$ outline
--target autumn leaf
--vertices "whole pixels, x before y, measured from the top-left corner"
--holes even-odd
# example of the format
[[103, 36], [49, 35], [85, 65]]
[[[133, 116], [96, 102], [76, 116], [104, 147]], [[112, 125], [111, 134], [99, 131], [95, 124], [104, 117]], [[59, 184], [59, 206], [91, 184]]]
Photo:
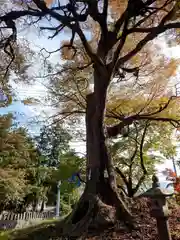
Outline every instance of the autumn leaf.
[[46, 6], [50, 6], [52, 4], [54, 0], [45, 0], [46, 4]]
[[167, 177], [166, 179], [173, 182], [173, 186], [175, 191], [179, 193], [180, 193], [180, 177], [178, 176], [177, 175], [175, 172], [170, 169], [166, 168], [166, 169], [163, 173], [168, 176]]
[[175, 185], [174, 190], [175, 188], [175, 192], [176, 190], [179, 194], [180, 192], [180, 184], [176, 184], [178, 185]]
[[72, 60], [74, 55], [75, 55], [75, 53], [74, 49], [70, 46], [70, 42], [68, 41], [64, 41], [60, 44], [62, 44], [61, 51], [61, 57], [66, 60]]
[[41, 102], [37, 99], [33, 98], [28, 98], [21, 101], [24, 105], [36, 105], [40, 103]]

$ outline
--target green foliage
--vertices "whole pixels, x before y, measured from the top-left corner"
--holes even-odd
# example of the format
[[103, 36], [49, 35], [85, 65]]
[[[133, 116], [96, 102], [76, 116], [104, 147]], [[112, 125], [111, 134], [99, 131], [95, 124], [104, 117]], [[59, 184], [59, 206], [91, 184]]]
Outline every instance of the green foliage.
[[[61, 204], [60, 208], [61, 206], [60, 212], [61, 210], [62, 215], [65, 215], [71, 212], [74, 207], [74, 206], [78, 201], [80, 197], [79, 190], [75, 188], [74, 188], [72, 192], [71, 193], [67, 193], [67, 192], [62, 194], [61, 200]], [[62, 187], [61, 190], [62, 192]]]
[[75, 204], [75, 203], [79, 197], [79, 190], [77, 187], [77, 183], [78, 179], [76, 177], [75, 182], [70, 182], [69, 179], [74, 173], [79, 172], [80, 172], [80, 176], [83, 177], [84, 173], [85, 159], [81, 158], [74, 153], [73, 151], [70, 151], [60, 157], [60, 164], [58, 168], [53, 170], [51, 178], [51, 182], [52, 186], [49, 190], [47, 194], [48, 202], [48, 204], [55, 204], [56, 200], [57, 188], [57, 183], [60, 179], [61, 183], [60, 187], [62, 208], [61, 211], [65, 214], [69, 211], [71, 210], [71, 205]]
[[61, 156], [59, 169], [57, 173], [61, 181], [62, 180], [66, 180], [70, 177], [71, 177], [73, 173], [81, 171], [81, 173], [84, 166], [85, 159], [82, 158], [76, 155], [75, 152], [71, 151]]
[[27, 187], [25, 179], [25, 173], [21, 171], [16, 170], [7, 168], [2, 168], [4, 169], [0, 169], [0, 204], [8, 205], [11, 201], [12, 202], [20, 203], [27, 192]]
[[[76, 183], [72, 183], [68, 182], [68, 178], [72, 177], [72, 174], [78, 171], [82, 170], [83, 165], [84, 163], [84, 159], [80, 158], [74, 151], [70, 149], [69, 142], [72, 138], [68, 131], [63, 128], [58, 122], [49, 126], [44, 126], [41, 130], [40, 135], [35, 137], [37, 143], [37, 147], [40, 154], [39, 158], [41, 169], [43, 174], [41, 174], [39, 170], [39, 186], [46, 185], [46, 197], [48, 201], [48, 204], [56, 204], [57, 185], [57, 181], [61, 180], [61, 188], [62, 206], [64, 206], [64, 212], [67, 213], [71, 208], [69, 205], [68, 201], [64, 200], [64, 195], [68, 195], [68, 196], [72, 197], [74, 190], [76, 187]], [[46, 175], [43, 171], [46, 169]], [[41, 178], [44, 176], [44, 179]]]
[[28, 179], [29, 173], [30, 172], [38, 157], [35, 147], [32, 141], [28, 135], [26, 129], [20, 128], [16, 128], [12, 127], [13, 125], [13, 116], [10, 114], [6, 115], [0, 116], [0, 197], [0, 204], [5, 204], [6, 206], [9, 202], [16, 204], [22, 201], [25, 196], [27, 195], [30, 190], [30, 179]]
[[44, 164], [49, 165], [47, 166], [52, 166], [56, 167], [59, 163], [59, 159], [62, 154], [66, 152], [69, 148], [69, 141], [71, 140], [71, 136], [70, 135], [60, 124], [61, 123], [57, 123], [49, 126], [45, 126], [42, 128], [39, 136], [35, 137], [35, 141], [36, 140], [38, 144], [38, 148], [41, 153], [42, 156], [44, 156]]
[[[26, 206], [31, 203], [36, 203], [40, 200], [44, 200], [47, 201], [49, 199], [51, 203], [55, 204], [57, 189], [56, 190], [57, 181], [62, 180], [61, 191], [62, 198], [65, 198], [63, 196], [68, 194], [72, 198], [77, 184], [68, 182], [67, 179], [71, 177], [73, 173], [79, 171], [83, 168], [84, 160], [76, 155], [69, 147], [69, 141], [71, 137], [68, 132], [58, 125], [50, 129], [44, 128], [38, 139], [38, 148], [36, 147], [34, 142], [25, 129], [13, 126], [13, 117], [10, 113], [9, 115], [4, 115], [0, 117], [0, 193], [0, 205], [4, 207], [4, 208], [9, 205], [18, 206], [22, 203]], [[52, 167], [51, 157], [58, 163], [57, 168]], [[65, 199], [63, 204], [69, 204]]]
[[[125, 178], [125, 182], [122, 176], [118, 176], [117, 182], [121, 185], [128, 194], [128, 195], [135, 194], [148, 186], [149, 188], [149, 182], [152, 176], [156, 171], [156, 164], [161, 163], [165, 160], [164, 159], [171, 155], [172, 156], [176, 154], [174, 145], [172, 144], [171, 137], [173, 129], [171, 125], [167, 123], [159, 124], [154, 122], [149, 125], [146, 131], [143, 140], [143, 136], [145, 127], [145, 122], [142, 121], [138, 124], [132, 125], [129, 131], [128, 137], [124, 138], [119, 138], [114, 141], [110, 142], [110, 146], [109, 146], [112, 157], [116, 167], [118, 167], [124, 176]], [[142, 161], [145, 168], [147, 172], [146, 174], [142, 168]], [[135, 188], [140, 181], [140, 183], [137, 189]]]

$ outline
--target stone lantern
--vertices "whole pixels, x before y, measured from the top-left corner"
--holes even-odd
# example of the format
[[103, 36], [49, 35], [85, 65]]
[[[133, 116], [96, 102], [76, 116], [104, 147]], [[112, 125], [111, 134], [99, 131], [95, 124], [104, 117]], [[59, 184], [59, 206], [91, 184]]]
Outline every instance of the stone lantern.
[[169, 228], [168, 220], [169, 212], [167, 200], [166, 198], [171, 196], [175, 193], [174, 192], [167, 189], [161, 188], [160, 189], [159, 179], [154, 175], [152, 178], [153, 183], [152, 184], [152, 188], [151, 188], [144, 193], [137, 197], [145, 197], [151, 199], [151, 207], [150, 212], [151, 216], [155, 218], [157, 223], [157, 227], [159, 235], [160, 240], [171, 240], [171, 236]]

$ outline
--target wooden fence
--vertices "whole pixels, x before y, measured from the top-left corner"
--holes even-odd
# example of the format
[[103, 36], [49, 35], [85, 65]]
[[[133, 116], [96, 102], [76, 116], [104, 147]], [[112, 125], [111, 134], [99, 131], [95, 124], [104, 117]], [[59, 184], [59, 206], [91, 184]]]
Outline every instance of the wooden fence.
[[23, 227], [25, 224], [27, 227], [28, 223], [29, 222], [37, 222], [38, 220], [42, 220], [55, 217], [55, 215], [54, 211], [48, 211], [46, 212], [30, 212], [18, 213], [8, 212], [4, 212], [0, 214], [0, 229], [9, 229]]

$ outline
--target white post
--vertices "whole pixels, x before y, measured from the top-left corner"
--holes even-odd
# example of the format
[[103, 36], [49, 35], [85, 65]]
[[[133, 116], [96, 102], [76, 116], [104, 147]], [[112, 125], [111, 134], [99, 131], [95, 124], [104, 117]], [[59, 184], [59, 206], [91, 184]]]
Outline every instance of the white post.
[[61, 181], [58, 181], [57, 186], [57, 196], [56, 209], [56, 217], [58, 218], [60, 215], [60, 191]]

